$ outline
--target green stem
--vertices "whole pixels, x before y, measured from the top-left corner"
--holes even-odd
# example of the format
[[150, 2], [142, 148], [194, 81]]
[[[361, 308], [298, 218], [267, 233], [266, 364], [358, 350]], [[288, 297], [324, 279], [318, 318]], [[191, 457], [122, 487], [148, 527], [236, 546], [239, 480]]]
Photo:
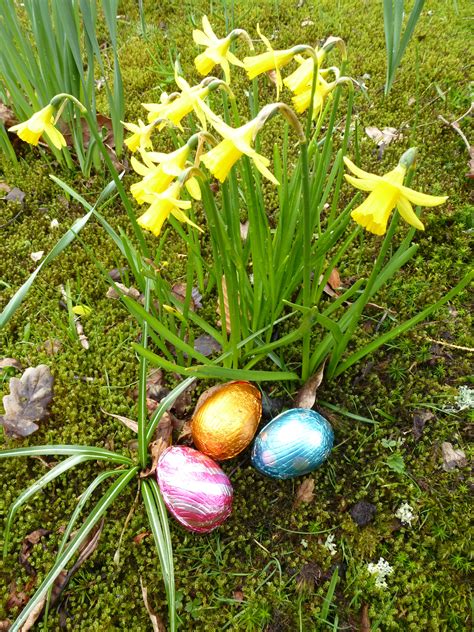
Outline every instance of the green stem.
[[[146, 396], [147, 368], [147, 360], [144, 355], [140, 355], [139, 374], [138, 418], [138, 450], [139, 462], [142, 469], [146, 468], [148, 457], [146, 434], [147, 416]], [[151, 299], [151, 280], [147, 277], [145, 283], [145, 293], [144, 308], [148, 313], [150, 309]], [[148, 346], [148, 322], [144, 318], [142, 328], [142, 345], [146, 350]]]
[[[301, 144], [302, 183], [303, 205], [303, 306], [309, 308], [311, 296], [311, 213], [310, 194], [309, 170], [308, 151], [308, 142], [306, 141]], [[304, 382], [309, 376], [310, 338], [311, 333], [309, 329], [303, 336], [302, 379]]]

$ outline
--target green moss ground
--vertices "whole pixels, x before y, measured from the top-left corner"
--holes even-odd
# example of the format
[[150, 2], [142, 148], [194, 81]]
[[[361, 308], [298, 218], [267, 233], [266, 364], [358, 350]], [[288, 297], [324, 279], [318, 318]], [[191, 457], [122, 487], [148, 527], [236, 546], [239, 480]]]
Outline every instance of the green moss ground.
[[[442, 470], [441, 444], [446, 440], [469, 454], [467, 413], [447, 414], [461, 385], [468, 385], [471, 353], [448, 346], [473, 347], [467, 291], [427, 322], [365, 360], [332, 384], [323, 385], [318, 398], [340, 410], [319, 406], [336, 428], [336, 446], [328, 463], [312, 475], [316, 481], [314, 502], [294, 509], [293, 502], [299, 480], [279, 482], [263, 478], [250, 467], [247, 456], [223, 466], [231, 474], [236, 496], [233, 514], [223, 527], [208, 536], [194, 536], [171, 523], [182, 630], [296, 631], [360, 629], [365, 603], [374, 630], [470, 630], [469, 483], [466, 469]], [[417, 235], [418, 254], [377, 298], [377, 304], [391, 308], [399, 323], [436, 299], [461, 278], [470, 264], [472, 214], [466, 182], [467, 152], [459, 137], [437, 119], [440, 114], [453, 121], [469, 108], [467, 2], [431, 2], [423, 13], [388, 100], [383, 99], [385, 53], [381, 7], [375, 0], [306, 2], [298, 9], [294, 0], [256, 3], [240, 2], [235, 8], [235, 23], [254, 33], [257, 20], [266, 34], [273, 32], [280, 47], [302, 42], [313, 43], [332, 34], [346, 39], [349, 52], [348, 74], [365, 80], [370, 100], [356, 99], [356, 111], [364, 166], [379, 173], [389, 170], [405, 148], [416, 144], [421, 151], [413, 187], [434, 194], [450, 194], [447, 205], [423, 212], [426, 231]], [[130, 346], [139, 331], [119, 303], [105, 299], [106, 286], [80, 244], [76, 243], [43, 273], [2, 336], [1, 355], [18, 358], [24, 366], [49, 363], [55, 377], [55, 396], [50, 417], [30, 439], [22, 441], [1, 440], [5, 446], [53, 443], [85, 443], [128, 448], [134, 436], [100, 409], [132, 417], [136, 414], [131, 393], [137, 379], [137, 363]], [[141, 595], [139, 576], [149, 588], [151, 605], [165, 617], [166, 609], [160, 571], [151, 535], [136, 543], [132, 538], [148, 528], [142, 507], [137, 507], [124, 533], [119, 564], [112, 562], [122, 527], [135, 497], [132, 488], [109, 512], [98, 549], [74, 577], [66, 591], [67, 630], [151, 630]], [[48, 173], [58, 173], [93, 201], [104, 182], [98, 175], [84, 184], [78, 175], [64, 174], [34, 151], [22, 146], [22, 160], [18, 168], [0, 162], [1, 180], [26, 192], [24, 210], [15, 221], [1, 228], [1, 308], [35, 267], [29, 253], [50, 250], [61, 233], [84, 212], [49, 180]], [[139, 103], [155, 99], [171, 80], [169, 54], [180, 53], [183, 69], [190, 71], [196, 51], [190, 40], [191, 25], [206, 11], [219, 34], [225, 23], [222, 3], [184, 2], [147, 3], [148, 41], [142, 41], [135, 2], [121, 5], [121, 58], [127, 97], [127, 121], [143, 114]], [[59, 539], [58, 527], [65, 524], [80, 494], [100, 466], [88, 465], [57, 481], [24, 508], [16, 519], [11, 550], [0, 575], [0, 620], [16, 616], [5, 607], [13, 577], [21, 589], [30, 579], [17, 556], [24, 536], [41, 526], [52, 534], [33, 549], [30, 561], [41, 579], [53, 559]], [[0, 462], [0, 512], [3, 516], [19, 492], [46, 471], [42, 461], [31, 459]], [[92, 314], [83, 324], [91, 346], [87, 352], [68, 336], [66, 312], [60, 308], [58, 285], [69, 280], [75, 300], [91, 306]], [[366, 235], [339, 268], [343, 279], [360, 276], [373, 259], [376, 242]], [[98, 226], [91, 224], [82, 233], [83, 240], [108, 269], [121, 265]], [[380, 162], [374, 145], [362, 132], [367, 125], [402, 127], [404, 137], [388, 147]], [[355, 345], [393, 325], [389, 317], [382, 323], [383, 310], [369, 310]], [[366, 568], [383, 556], [394, 568], [386, 590], [377, 589]], [[365, 527], [357, 527], [348, 511], [360, 499], [376, 506], [375, 519]], [[397, 525], [393, 513], [407, 501], [418, 516], [411, 528]], [[419, 410], [435, 413], [417, 442], [412, 433], [414, 414]], [[340, 577], [326, 619], [323, 614], [329, 579], [337, 566]], [[118, 203], [105, 212], [113, 225], [126, 227], [126, 216]], [[334, 533], [338, 554], [332, 557], [323, 545], [328, 532]], [[18, 206], [2, 203], [2, 225], [18, 212]], [[56, 355], [47, 355], [44, 342], [58, 338], [63, 345]], [[322, 577], [300, 590], [301, 578], [320, 568]], [[393, 471], [394, 454], [403, 458], [404, 472]], [[61, 629], [57, 612], [50, 617], [50, 629]], [[369, 423], [340, 414], [342, 409], [373, 422]], [[178, 242], [166, 255], [176, 261]], [[262, 153], [270, 148], [270, 133], [262, 143]], [[52, 218], [60, 220], [57, 232], [49, 227]], [[3, 391], [11, 374], [3, 373]], [[261, 95], [271, 98], [270, 86]]]

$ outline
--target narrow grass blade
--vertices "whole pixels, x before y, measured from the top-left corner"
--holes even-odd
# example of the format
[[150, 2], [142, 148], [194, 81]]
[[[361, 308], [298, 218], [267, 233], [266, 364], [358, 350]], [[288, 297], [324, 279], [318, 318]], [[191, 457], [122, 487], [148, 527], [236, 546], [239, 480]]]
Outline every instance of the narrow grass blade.
[[257, 381], [271, 381], [298, 380], [299, 376], [296, 373], [287, 371], [264, 371], [227, 368], [213, 365], [207, 365], [205, 366], [194, 366], [186, 369], [186, 375], [192, 374], [198, 377], [210, 377], [218, 379]]
[[133, 465], [133, 461], [129, 457], [101, 448], [77, 445], [42, 445], [28, 447], [16, 448], [0, 451], [0, 459], [3, 458], [35, 456], [50, 456], [73, 455], [82, 455], [94, 460], [104, 460], [125, 465]]
[[31, 613], [46, 594], [63, 568], [67, 565], [74, 555], [87, 535], [94, 527], [105, 513], [109, 507], [134, 478], [135, 478], [139, 468], [135, 467], [123, 473], [117, 481], [112, 484], [108, 490], [97, 503], [83, 524], [72, 539], [64, 552], [60, 555], [40, 586], [19, 616], [10, 628], [10, 632], [19, 632]]

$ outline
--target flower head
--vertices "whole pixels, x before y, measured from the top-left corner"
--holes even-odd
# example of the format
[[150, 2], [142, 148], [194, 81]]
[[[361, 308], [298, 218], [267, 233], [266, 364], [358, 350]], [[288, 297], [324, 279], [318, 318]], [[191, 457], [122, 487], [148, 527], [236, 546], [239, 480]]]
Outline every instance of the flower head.
[[381, 556], [376, 564], [370, 563], [366, 566], [369, 573], [375, 576], [375, 584], [377, 588], [387, 588], [386, 577], [393, 573], [393, 569], [387, 561]]
[[[315, 61], [313, 57], [304, 58], [297, 54], [294, 59], [300, 64], [298, 68], [284, 79], [283, 82], [286, 87], [295, 94], [299, 94], [306, 91], [312, 84], [312, 80], [314, 71]], [[325, 49], [321, 48], [316, 53], [318, 64], [321, 64], [326, 52]]]
[[207, 16], [203, 16], [202, 21], [203, 30], [197, 29], [193, 29], [193, 39], [195, 43], [206, 47], [206, 50], [195, 58], [195, 65], [199, 73], [204, 76], [208, 75], [216, 65], [221, 66], [224, 72], [226, 82], [230, 84], [230, 69], [229, 62], [234, 65], [242, 66], [242, 62], [234, 55], [230, 51], [230, 46], [234, 35], [231, 33], [224, 38], [218, 38], [212, 29]]
[[125, 129], [133, 133], [133, 134], [124, 141], [131, 152], [135, 152], [139, 149], [144, 150], [148, 148], [154, 148], [151, 139], [151, 134], [155, 126], [153, 122], [147, 125], [146, 126], [140, 118], [138, 121], [138, 125], [131, 123], [122, 122]]
[[54, 106], [50, 104], [33, 114], [31, 118], [24, 122], [10, 127], [8, 131], [17, 132], [18, 136], [23, 140], [34, 146], [38, 145], [39, 140], [43, 133], [46, 134], [51, 143], [59, 150], [66, 146], [66, 141], [64, 137], [54, 126]]
[[182, 147], [168, 154], [155, 152], [142, 152], [143, 163], [132, 157], [131, 161], [133, 169], [139, 174], [143, 176], [142, 180], [131, 185], [130, 190], [132, 194], [139, 204], [145, 203], [148, 194], [160, 193], [166, 190], [176, 176], [178, 176], [183, 170], [190, 152], [190, 146], [187, 144]]
[[260, 115], [238, 128], [233, 128], [229, 126], [206, 106], [205, 111], [212, 125], [223, 138], [221, 142], [201, 157], [201, 160], [209, 170], [219, 181], [224, 182], [232, 167], [243, 154], [250, 157], [259, 171], [274, 184], [279, 184], [274, 175], [268, 170], [269, 160], [255, 151], [251, 145], [266, 119]]
[[378, 236], [385, 234], [387, 224], [391, 211], [396, 207], [404, 220], [419, 230], [424, 230], [424, 226], [413, 210], [412, 204], [423, 206], [432, 207], [442, 204], [446, 201], [447, 196], [432, 196], [415, 191], [403, 185], [404, 178], [407, 170], [414, 160], [415, 150], [410, 148], [401, 158], [397, 167], [383, 176], [378, 176], [362, 170], [345, 156], [344, 161], [349, 170], [357, 176], [345, 175], [346, 180], [358, 189], [371, 192], [362, 204], [352, 211], [351, 215], [356, 222]]
[[[314, 119], [322, 110], [326, 97], [330, 94], [337, 84], [336, 80], [332, 82], [327, 82], [324, 77], [330, 71], [319, 71], [317, 79], [313, 99], [313, 110], [312, 115]], [[292, 99], [295, 110], [299, 113], [306, 111], [309, 107], [311, 102], [312, 82], [312, 74], [309, 83], [304, 90], [300, 90]]]
[[277, 99], [283, 84], [280, 71], [280, 68], [290, 63], [295, 55], [294, 49], [278, 50], [274, 50], [269, 40], [262, 34], [257, 24], [257, 32], [267, 48], [267, 52], [254, 56], [244, 58], [243, 62], [243, 66], [248, 75], [249, 79], [253, 79], [257, 76], [266, 72], [274, 70], [276, 74], [277, 95]]
[[201, 229], [182, 211], [191, 207], [191, 202], [180, 199], [181, 192], [183, 185], [181, 181], [176, 181], [169, 186], [166, 190], [160, 193], [150, 193], [146, 195], [144, 201], [150, 203], [150, 207], [137, 220], [138, 224], [158, 237], [163, 225], [171, 214], [182, 223], [187, 223], [201, 231]]

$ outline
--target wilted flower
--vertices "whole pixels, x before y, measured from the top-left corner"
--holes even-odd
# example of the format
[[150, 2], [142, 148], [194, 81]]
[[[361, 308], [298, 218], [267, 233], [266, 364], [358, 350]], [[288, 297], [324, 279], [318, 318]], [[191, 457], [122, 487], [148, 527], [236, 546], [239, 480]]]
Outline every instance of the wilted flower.
[[350, 213], [353, 219], [369, 231], [377, 235], [383, 235], [386, 231], [386, 227], [391, 211], [396, 207], [405, 221], [419, 230], [424, 230], [424, 226], [413, 210], [412, 204], [423, 206], [432, 207], [442, 204], [446, 201], [447, 196], [432, 196], [415, 191], [403, 185], [404, 179], [407, 169], [414, 161], [416, 151], [413, 147], [403, 154], [397, 167], [383, 176], [378, 176], [362, 170], [346, 157], [344, 157], [345, 164], [358, 178], [345, 174], [346, 180], [358, 189], [371, 192], [364, 202]]
[[376, 564], [370, 563], [366, 566], [369, 573], [375, 576], [375, 584], [377, 588], [387, 588], [387, 584], [385, 578], [389, 575], [393, 573], [393, 569], [387, 561], [381, 556]]
[[51, 143], [59, 150], [66, 146], [66, 141], [64, 137], [54, 126], [54, 106], [50, 104], [33, 114], [31, 118], [24, 122], [10, 127], [8, 131], [16, 132], [22, 140], [34, 146], [38, 145], [39, 140], [42, 134], [46, 134]]

